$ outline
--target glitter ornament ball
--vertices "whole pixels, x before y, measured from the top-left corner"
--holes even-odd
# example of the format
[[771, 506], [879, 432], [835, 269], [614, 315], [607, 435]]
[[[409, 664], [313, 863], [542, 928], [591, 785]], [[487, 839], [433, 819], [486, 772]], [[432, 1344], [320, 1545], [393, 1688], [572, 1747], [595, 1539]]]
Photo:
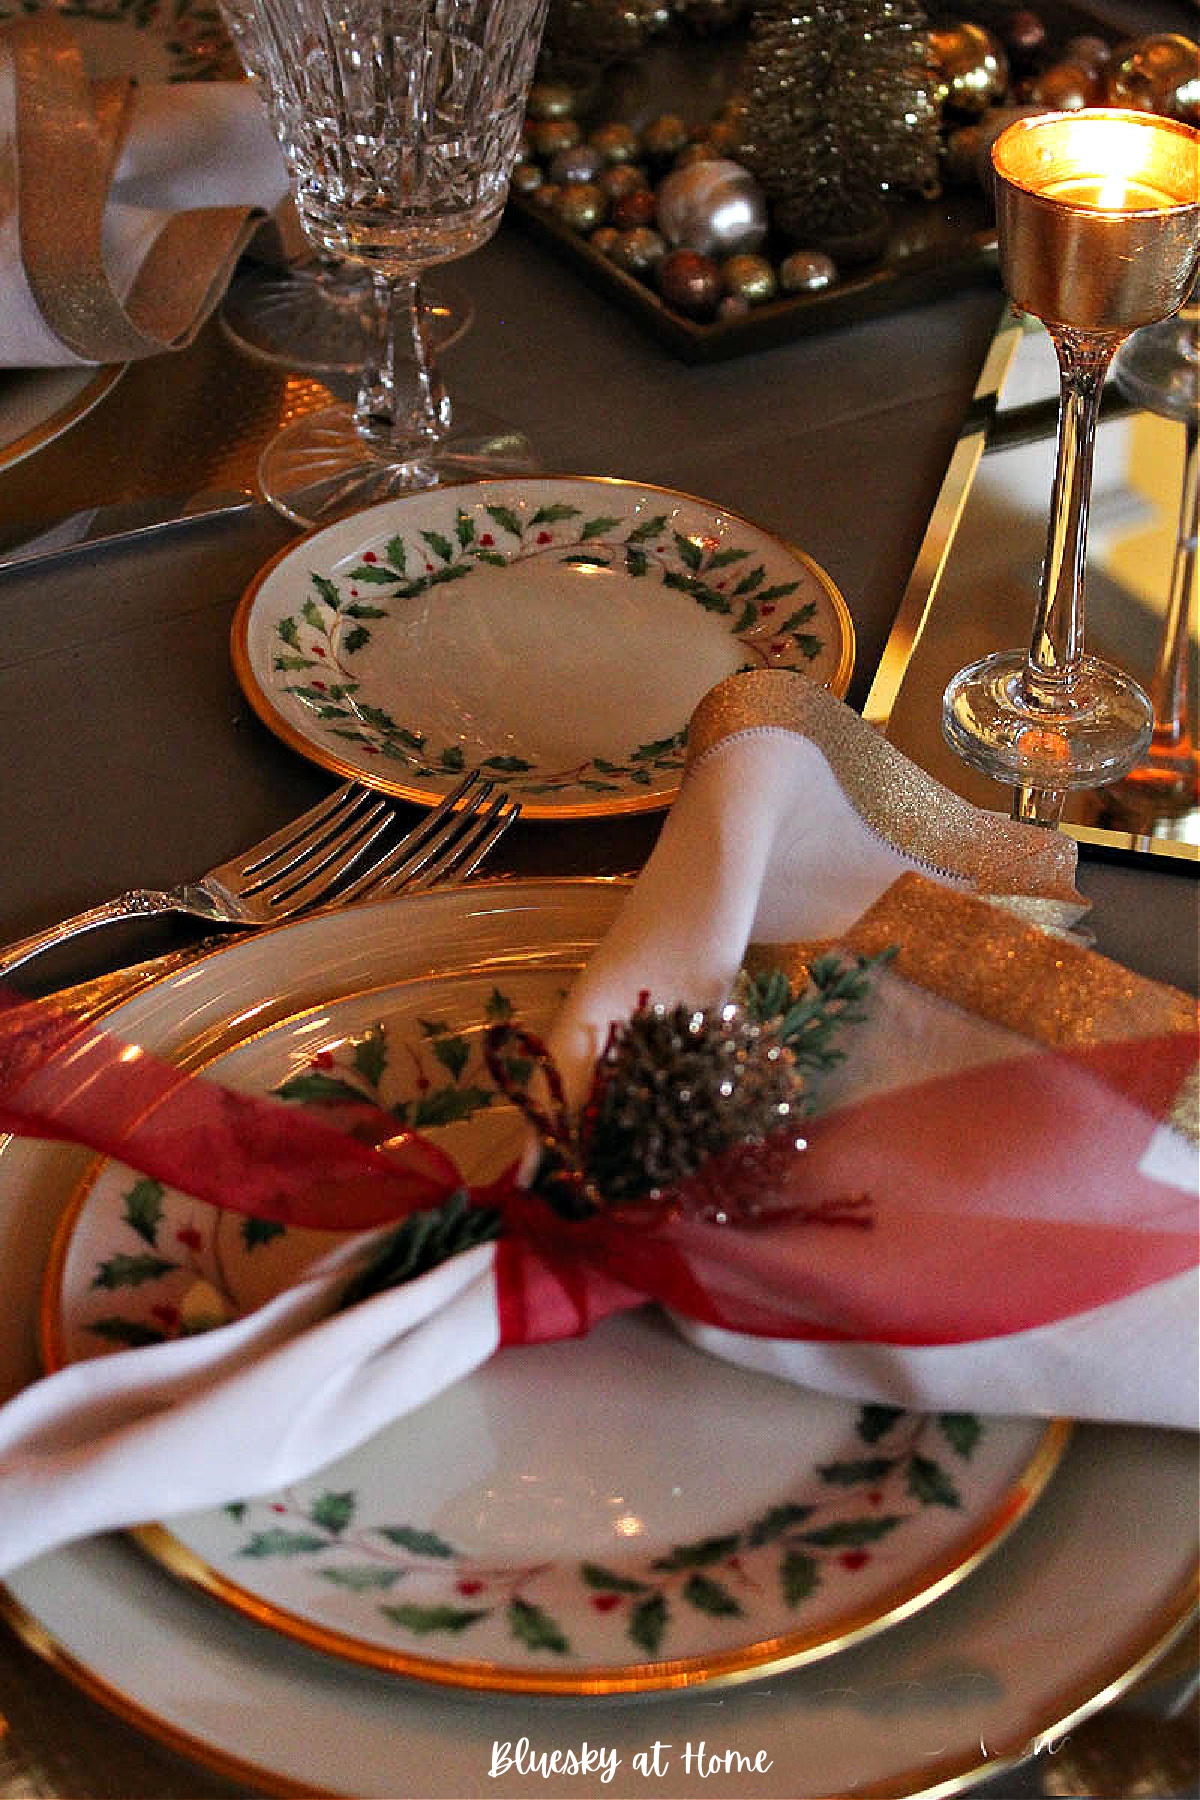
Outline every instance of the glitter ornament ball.
[[658, 187], [659, 227], [672, 245], [716, 257], [756, 252], [767, 238], [768, 218], [765, 197], [755, 177], [741, 165], [725, 160], [706, 160], [671, 171]]

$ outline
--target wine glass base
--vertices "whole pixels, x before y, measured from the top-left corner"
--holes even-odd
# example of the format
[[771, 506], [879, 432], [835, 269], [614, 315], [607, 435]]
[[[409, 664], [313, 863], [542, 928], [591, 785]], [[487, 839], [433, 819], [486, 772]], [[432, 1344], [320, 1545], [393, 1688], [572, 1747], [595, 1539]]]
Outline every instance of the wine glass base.
[[453, 425], [447, 437], [377, 450], [355, 430], [351, 408], [337, 405], [300, 417], [276, 434], [259, 459], [258, 474], [263, 497], [286, 517], [305, 527], [321, 525], [389, 499], [443, 485], [535, 471], [537, 467], [529, 442], [520, 432], [470, 407], [455, 407]]
[[1013, 651], [992, 655], [960, 671], [947, 687], [943, 702], [943, 732], [949, 744], [967, 764], [998, 781], [1015, 786], [1067, 791], [1101, 786], [1122, 778], [1142, 758], [1150, 742], [1155, 718], [1149, 701], [1138, 683], [1113, 666], [1089, 655], [1081, 659], [1069, 694], [1056, 709], [1035, 704], [1024, 692], [1025, 653]]
[[[320, 375], [358, 376], [376, 348], [379, 327], [370, 276], [353, 264], [315, 261], [284, 271], [251, 267], [237, 277], [229, 288], [219, 314], [223, 332], [239, 351], [271, 367]], [[433, 351], [441, 352], [462, 337], [472, 323], [475, 307], [464, 285], [437, 273], [421, 281], [422, 302]]]

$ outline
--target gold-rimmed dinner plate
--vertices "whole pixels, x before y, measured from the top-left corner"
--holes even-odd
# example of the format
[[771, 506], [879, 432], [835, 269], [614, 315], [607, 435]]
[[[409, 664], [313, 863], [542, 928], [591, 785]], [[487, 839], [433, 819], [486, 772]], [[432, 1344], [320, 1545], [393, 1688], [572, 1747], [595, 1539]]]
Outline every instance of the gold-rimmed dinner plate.
[[[308, 1645], [403, 1675], [457, 1686], [590, 1695], [694, 1684], [783, 1668], [830, 1654], [932, 1602], [991, 1552], [1041, 1493], [1066, 1441], [1065, 1425], [958, 1413], [923, 1416], [823, 1396], [725, 1364], [685, 1343], [660, 1320], [642, 1315], [610, 1322], [579, 1341], [506, 1351], [308, 1482], [142, 1531], [140, 1540], [171, 1569], [249, 1616]], [[520, 1149], [521, 1117], [495, 1093], [481, 1051], [487, 1025], [502, 1016], [544, 1035], [580, 959], [574, 950], [547, 964], [548, 941], [531, 968], [510, 954], [349, 996], [252, 1033], [210, 1070], [229, 1085], [317, 1108], [359, 1096], [442, 1143], [469, 1181], [493, 1180]], [[47, 1282], [47, 1361], [57, 1365], [241, 1316], [289, 1283], [331, 1240], [238, 1219], [107, 1163], [82, 1191], [68, 1217]]]
[[701, 695], [743, 667], [799, 669], [842, 696], [853, 666], [854, 632], [845, 603], [828, 575], [807, 555], [726, 508], [668, 489], [609, 478], [527, 477], [472, 483], [399, 498], [330, 525], [281, 552], [250, 584], [234, 621], [231, 655], [240, 684], [263, 722], [294, 749], [326, 767], [418, 803], [436, 804], [469, 767], [493, 775], [520, 800], [525, 819], [571, 819], [662, 809], [678, 791], [688, 720]]
[[125, 364], [104, 366], [0, 371], [0, 469], [9, 469], [49, 444], [81, 420], [108, 394], [124, 372]]
[[[2, 1611], [29, 1644], [107, 1706], [164, 1741], [243, 1782], [282, 1794], [474, 1796], [531, 1792], [528, 1772], [491, 1773], [496, 1749], [577, 1750], [583, 1735], [618, 1761], [613, 1794], [641, 1794], [648, 1785], [641, 1766], [661, 1742], [672, 1793], [746, 1795], [745, 1773], [697, 1774], [697, 1753], [762, 1755], [752, 1788], [768, 1800], [795, 1800], [796, 1795], [948, 1796], [1002, 1770], [1118, 1694], [1186, 1627], [1195, 1599], [1195, 1439], [1187, 1434], [1143, 1429], [1077, 1426], [1049, 1490], [997, 1552], [933, 1605], [827, 1660], [745, 1684], [592, 1699], [583, 1733], [577, 1698], [477, 1693], [393, 1680], [270, 1633], [173, 1578], [118, 1536], [93, 1540], [42, 1558], [9, 1576]], [[585, 952], [611, 920], [625, 889], [616, 883], [546, 881], [449, 890], [313, 919], [247, 939], [149, 987], [112, 1013], [112, 1029], [162, 1052], [208, 1060], [245, 1032], [363, 991], [384, 957], [389, 983], [422, 977], [431, 964], [448, 971], [506, 951], [526, 966]], [[32, 1380], [42, 1277], [56, 1218], [89, 1169], [87, 1154], [62, 1146], [8, 1140], [0, 1150], [0, 1252], [6, 1305], [0, 1311], [0, 1393]], [[550, 1771], [536, 1789], [556, 1799], [580, 1792], [578, 1778]]]

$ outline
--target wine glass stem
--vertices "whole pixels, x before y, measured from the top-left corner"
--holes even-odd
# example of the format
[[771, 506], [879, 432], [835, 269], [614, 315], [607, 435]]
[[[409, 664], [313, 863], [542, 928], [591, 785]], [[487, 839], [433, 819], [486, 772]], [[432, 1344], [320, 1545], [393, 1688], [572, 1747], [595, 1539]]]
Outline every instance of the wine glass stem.
[[394, 278], [377, 272], [373, 276], [379, 327], [377, 354], [365, 368], [355, 407], [355, 427], [371, 444], [387, 452], [406, 456], [431, 446], [445, 435], [451, 424], [451, 405], [435, 356], [427, 314], [421, 300], [419, 277], [415, 275]]
[[1060, 379], [1057, 455], [1045, 556], [1031, 644], [1022, 678], [1022, 697], [1031, 708], [1055, 713], [1071, 705], [1071, 690], [1084, 650], [1084, 571], [1096, 425], [1106, 371], [1120, 340], [1117, 336], [1050, 328], [1059, 363]]

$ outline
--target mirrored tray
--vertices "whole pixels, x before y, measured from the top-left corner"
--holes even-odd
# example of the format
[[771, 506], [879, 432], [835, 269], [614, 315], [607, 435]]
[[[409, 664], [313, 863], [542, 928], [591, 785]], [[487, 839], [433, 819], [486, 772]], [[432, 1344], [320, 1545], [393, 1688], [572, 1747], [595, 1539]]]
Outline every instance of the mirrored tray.
[[[946, 743], [941, 730], [941, 694], [958, 669], [991, 650], [1025, 645], [1028, 640], [1045, 540], [1054, 463], [1057, 386], [1055, 355], [1045, 330], [1005, 309], [864, 709], [865, 716], [920, 765], [976, 805], [1007, 813], [1012, 791], [966, 767]], [[1184, 463], [1185, 425], [1132, 404], [1110, 378], [1098, 427], [1086, 581], [1087, 647], [1117, 663], [1149, 688], [1162, 638], [1179, 527]], [[1200, 806], [1124, 784], [1069, 795], [1062, 823], [1088, 853], [1134, 861], [1149, 858], [1182, 871], [1200, 872]], [[1197, 629], [1194, 585], [1190, 599], [1190, 692], [1196, 694]]]

